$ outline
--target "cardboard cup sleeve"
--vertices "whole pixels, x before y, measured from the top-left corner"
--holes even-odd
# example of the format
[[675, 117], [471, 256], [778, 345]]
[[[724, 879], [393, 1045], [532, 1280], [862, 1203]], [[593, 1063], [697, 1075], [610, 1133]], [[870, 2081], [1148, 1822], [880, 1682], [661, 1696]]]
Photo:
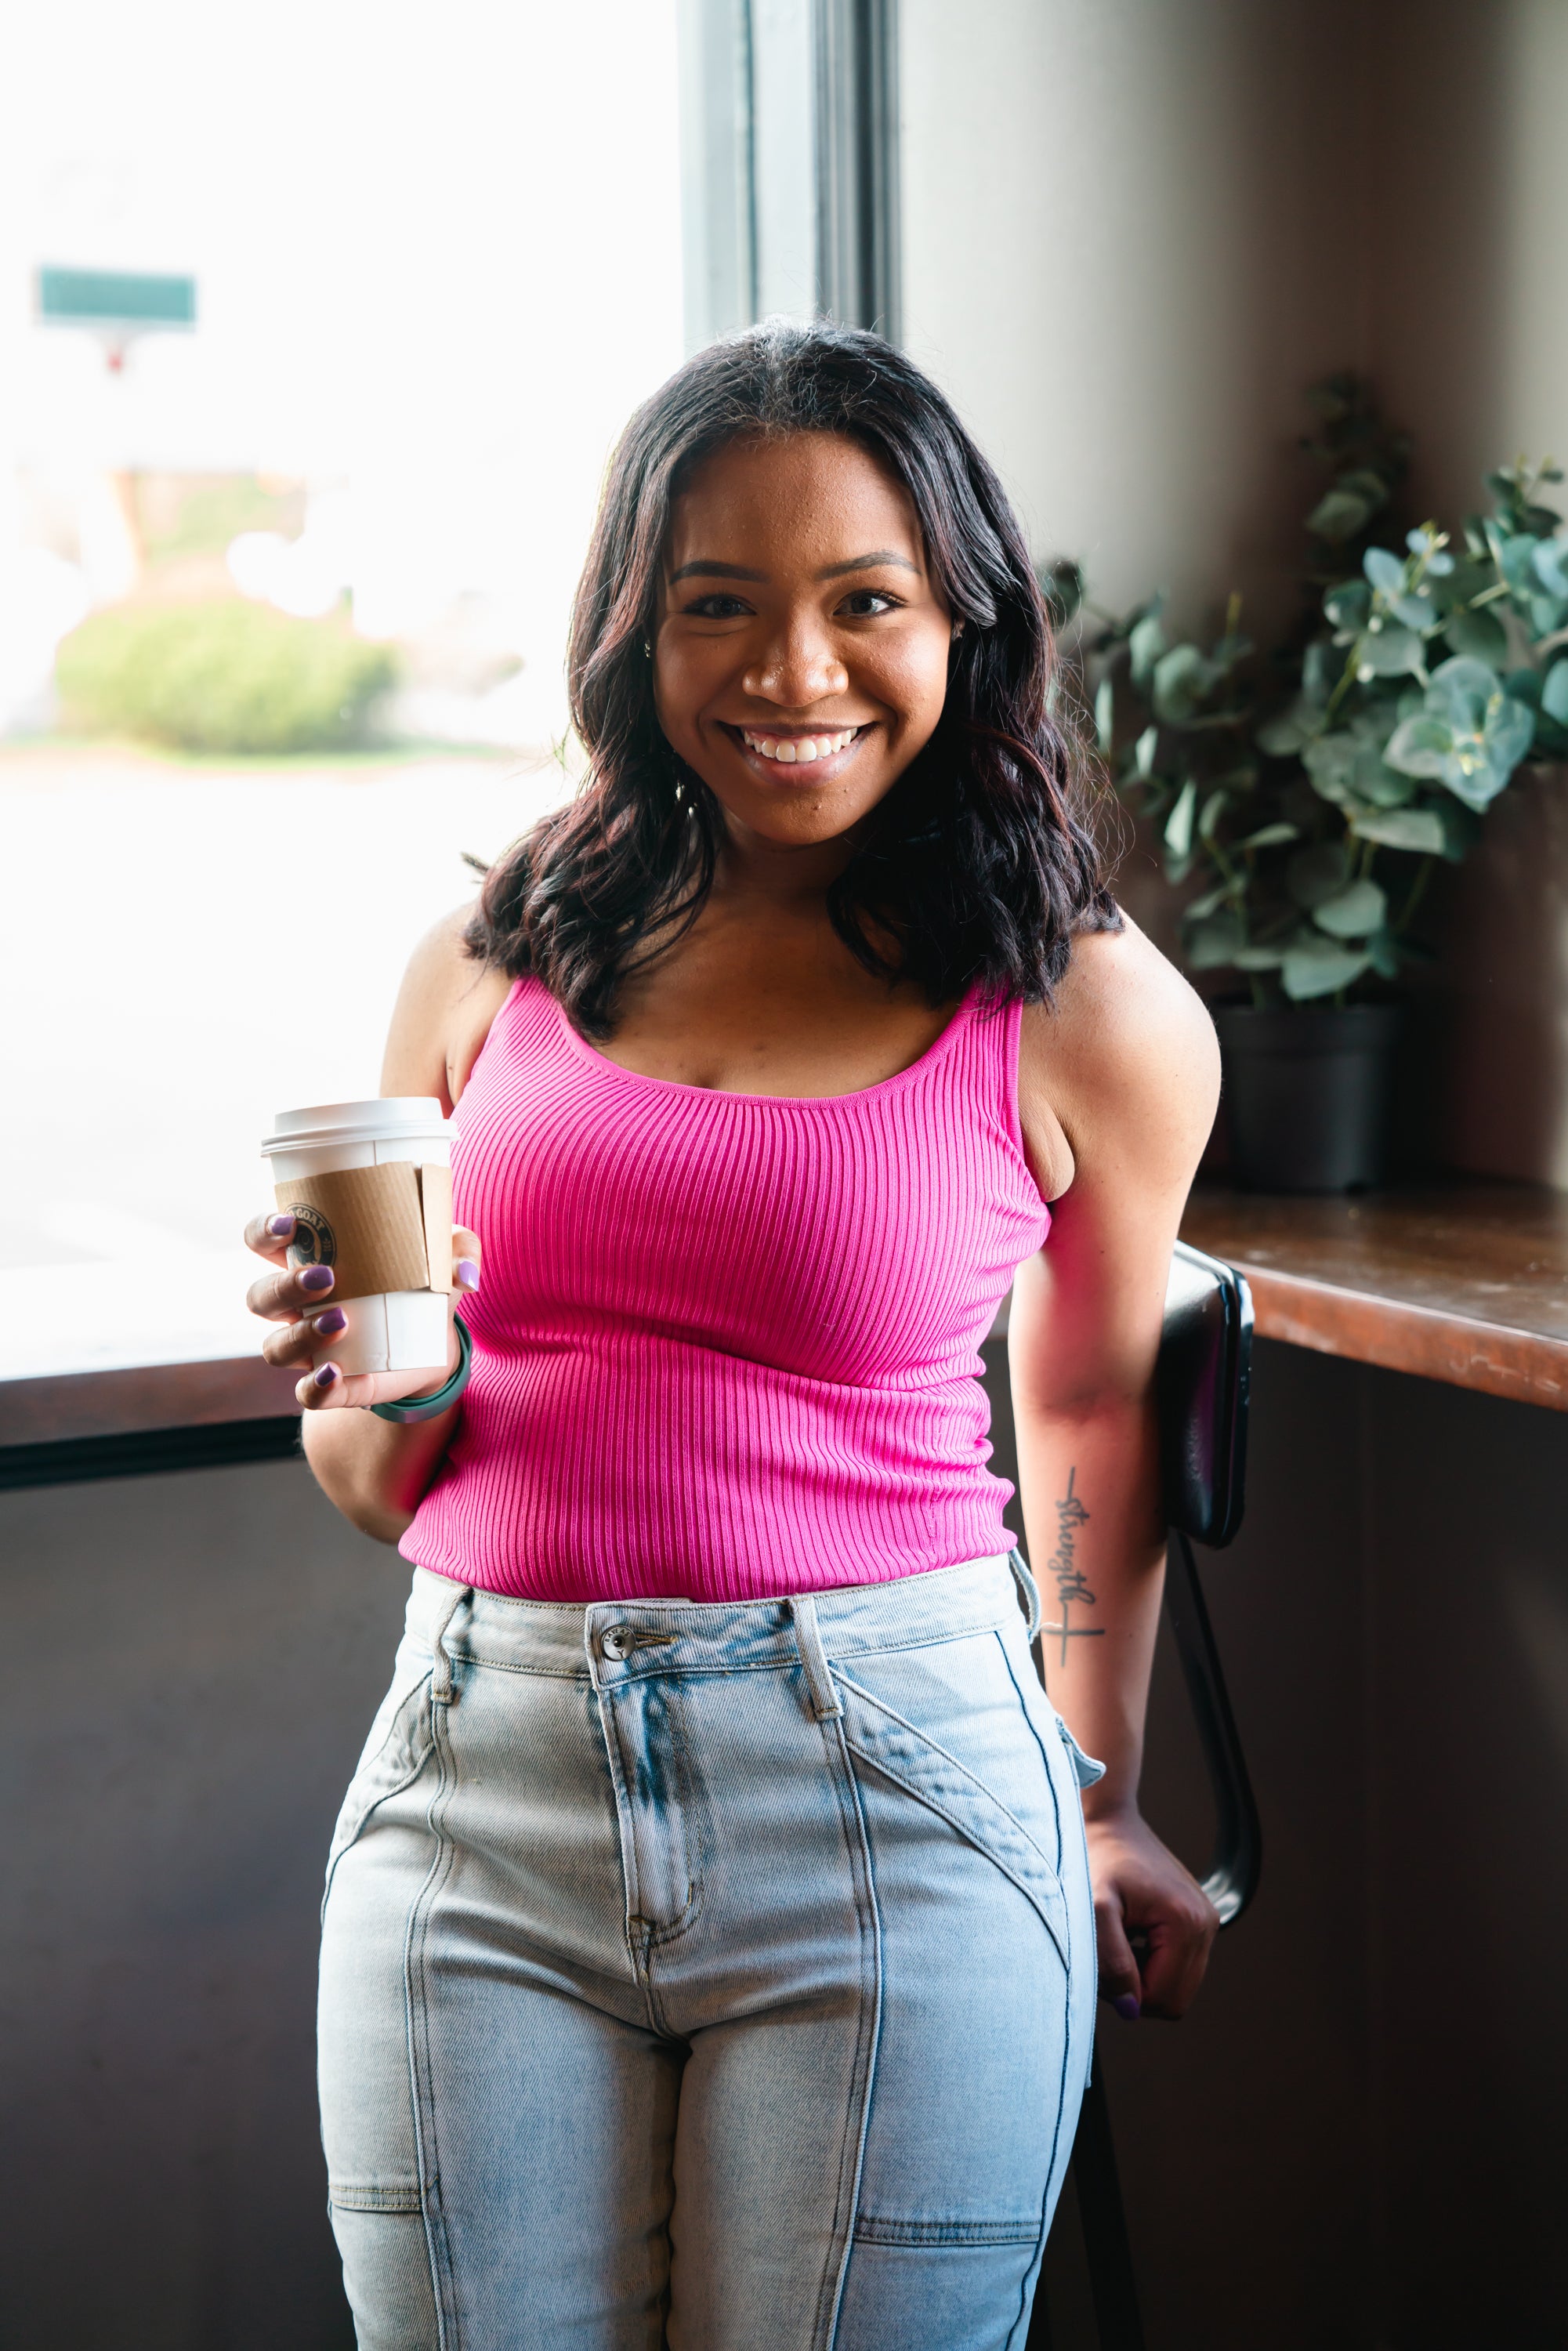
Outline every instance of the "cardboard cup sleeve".
[[398, 1161], [370, 1167], [347, 1168], [280, 1183], [275, 1187], [277, 1206], [295, 1214], [298, 1230], [287, 1254], [293, 1268], [321, 1262], [334, 1269], [334, 1301], [373, 1297], [381, 1293], [451, 1290], [452, 1178], [449, 1166]]

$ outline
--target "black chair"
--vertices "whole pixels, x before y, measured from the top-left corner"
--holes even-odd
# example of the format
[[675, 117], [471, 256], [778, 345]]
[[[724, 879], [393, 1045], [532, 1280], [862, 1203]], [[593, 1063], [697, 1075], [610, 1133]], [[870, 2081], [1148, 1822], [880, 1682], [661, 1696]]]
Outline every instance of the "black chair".
[[[1261, 1865], [1261, 1841], [1256, 1805], [1194, 1559], [1193, 1542], [1218, 1549], [1232, 1541], [1242, 1517], [1253, 1316], [1249, 1285], [1233, 1269], [1178, 1241], [1171, 1268], [1158, 1371], [1163, 1482], [1169, 1531], [1165, 1602], [1210, 1779], [1216, 1811], [1215, 1858], [1203, 1886], [1226, 1928], [1239, 1918], [1256, 1889]], [[1100, 2351], [1144, 2351], [1145, 2340], [1102, 2074], [1095, 2066], [1085, 2095], [1071, 2158]], [[1052, 2332], [1043, 2280], [1028, 2336], [1028, 2351], [1050, 2351]]]

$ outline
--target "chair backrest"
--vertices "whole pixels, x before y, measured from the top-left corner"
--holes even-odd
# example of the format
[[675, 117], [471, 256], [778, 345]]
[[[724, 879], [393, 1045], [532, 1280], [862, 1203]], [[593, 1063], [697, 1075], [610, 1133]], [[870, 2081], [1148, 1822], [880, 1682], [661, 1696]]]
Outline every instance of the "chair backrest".
[[1239, 1527], [1243, 1510], [1253, 1314], [1249, 1285], [1233, 1268], [1179, 1240], [1173, 1256], [1157, 1373], [1166, 1522], [1208, 1548], [1228, 1545]]

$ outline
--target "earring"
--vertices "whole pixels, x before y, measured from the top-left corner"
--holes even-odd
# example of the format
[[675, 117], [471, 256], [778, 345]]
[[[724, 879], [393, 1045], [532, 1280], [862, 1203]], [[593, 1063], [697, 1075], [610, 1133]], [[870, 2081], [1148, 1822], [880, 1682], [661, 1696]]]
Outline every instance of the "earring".
[[651, 642], [645, 638], [643, 642], [643, 651], [645, 659], [652, 659], [652, 650]]

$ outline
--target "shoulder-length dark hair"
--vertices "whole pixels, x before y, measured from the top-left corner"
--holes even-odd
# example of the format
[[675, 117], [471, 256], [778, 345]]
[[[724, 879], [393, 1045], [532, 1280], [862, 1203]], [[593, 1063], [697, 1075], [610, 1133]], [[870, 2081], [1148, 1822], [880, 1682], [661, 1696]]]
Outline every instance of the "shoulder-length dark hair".
[[674, 500], [704, 458], [735, 438], [825, 431], [854, 438], [903, 486], [915, 507], [932, 579], [963, 629], [955, 644], [945, 710], [931, 740], [873, 813], [827, 901], [834, 930], [865, 968], [915, 981], [938, 1006], [977, 986], [995, 999], [1047, 1000], [1065, 970], [1074, 933], [1120, 927], [1083, 804], [1084, 762], [1074, 736], [1053, 712], [1051, 638], [1021, 533], [998, 479], [938, 389], [894, 347], [870, 332], [774, 320], [697, 353], [635, 413], [615, 453], [574, 608], [568, 660], [572, 713], [591, 767], [575, 800], [541, 821], [488, 872], [466, 940], [471, 954], [515, 976], [535, 973], [588, 1036], [610, 1035], [621, 977], [695, 920], [712, 884], [723, 816], [710, 789], [674, 752], [658, 725], [647, 643], [655, 634], [662, 564]]

